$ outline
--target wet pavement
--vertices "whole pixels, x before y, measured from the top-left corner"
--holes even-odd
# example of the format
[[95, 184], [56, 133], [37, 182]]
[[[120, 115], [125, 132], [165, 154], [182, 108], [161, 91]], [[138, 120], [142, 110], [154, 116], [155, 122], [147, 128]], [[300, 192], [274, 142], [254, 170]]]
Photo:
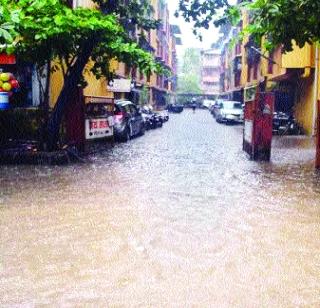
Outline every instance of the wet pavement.
[[313, 170], [314, 147], [309, 139], [301, 137], [275, 138], [271, 163], [250, 162], [242, 151], [242, 127], [218, 125], [206, 111], [193, 112], [186, 110], [181, 114], [172, 116], [163, 128], [148, 132], [145, 136], [92, 156], [89, 163], [63, 167], [1, 166], [0, 178], [0, 306], [123, 307], [295, 307], [299, 306], [320, 307], [320, 175]]

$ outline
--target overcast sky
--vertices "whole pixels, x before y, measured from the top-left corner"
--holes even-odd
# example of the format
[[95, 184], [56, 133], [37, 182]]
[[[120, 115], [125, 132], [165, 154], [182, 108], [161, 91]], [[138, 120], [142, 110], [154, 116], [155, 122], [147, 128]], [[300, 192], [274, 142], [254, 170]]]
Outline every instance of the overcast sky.
[[218, 39], [218, 29], [212, 25], [209, 30], [203, 30], [202, 32], [203, 38], [202, 42], [198, 40], [192, 32], [192, 24], [185, 22], [183, 18], [179, 17], [179, 18], [174, 17], [174, 13], [178, 6], [179, 0], [169, 0], [167, 1], [170, 13], [170, 23], [179, 25], [182, 33], [181, 37], [183, 45], [182, 47], [178, 46], [177, 49], [179, 56], [183, 54], [184, 49], [191, 47], [195, 47], [207, 49]]

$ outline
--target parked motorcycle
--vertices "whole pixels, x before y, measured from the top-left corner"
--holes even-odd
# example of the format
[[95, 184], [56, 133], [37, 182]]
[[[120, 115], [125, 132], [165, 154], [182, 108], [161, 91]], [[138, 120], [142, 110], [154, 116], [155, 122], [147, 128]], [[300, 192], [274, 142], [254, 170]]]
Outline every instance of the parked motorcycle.
[[144, 118], [145, 124], [146, 129], [153, 129], [164, 126], [163, 125], [163, 119], [161, 115], [154, 112], [146, 106], [141, 109], [141, 110], [143, 118]]
[[302, 129], [296, 121], [293, 115], [288, 113], [282, 112], [275, 112], [273, 116], [273, 132], [274, 134], [283, 135], [298, 135], [303, 134]]

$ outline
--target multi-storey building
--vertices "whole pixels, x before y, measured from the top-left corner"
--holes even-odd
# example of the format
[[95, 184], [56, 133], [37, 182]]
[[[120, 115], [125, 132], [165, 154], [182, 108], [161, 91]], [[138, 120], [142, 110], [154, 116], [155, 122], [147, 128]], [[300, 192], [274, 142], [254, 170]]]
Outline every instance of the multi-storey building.
[[[242, 60], [242, 52], [241, 43], [238, 42], [234, 47], [230, 46], [232, 39], [238, 35], [239, 28], [234, 27], [230, 27], [225, 35], [225, 40], [222, 41], [221, 53], [220, 58], [220, 95], [225, 98], [231, 99], [233, 100], [242, 101], [243, 97], [243, 88], [241, 84]], [[241, 24], [239, 27], [243, 26]]]
[[220, 50], [214, 49], [209, 49], [201, 52], [201, 89], [204, 95], [209, 96], [214, 96], [219, 94], [220, 86], [219, 81], [220, 83]]
[[[88, 85], [84, 90], [84, 95], [89, 96], [104, 96], [117, 99], [129, 99], [137, 103], [151, 104], [158, 108], [162, 108], [166, 103], [166, 97], [176, 89], [176, 68], [177, 64], [176, 49], [176, 45], [179, 41], [178, 35], [180, 31], [178, 26], [170, 26], [168, 6], [164, 0], [151, 0], [151, 4], [154, 10], [154, 19], [161, 19], [161, 25], [159, 29], [147, 31], [138, 28], [131, 24], [124, 25], [132, 39], [136, 41], [144, 50], [153, 54], [156, 60], [168, 69], [173, 74], [169, 77], [153, 74], [147, 76], [141, 72], [136, 68], [114, 60], [109, 63], [109, 68], [114, 76], [112, 81], [102, 78], [98, 80], [91, 73], [86, 73], [85, 76]], [[56, 100], [62, 85], [62, 77], [58, 73], [54, 73], [53, 78], [50, 101], [53, 104]], [[88, 7], [95, 7], [94, 3], [90, 0], [70, 0], [69, 5], [75, 7], [81, 6]], [[147, 93], [147, 97], [142, 97], [142, 92]]]
[[276, 48], [270, 52], [265, 51], [262, 47], [256, 44], [251, 37], [245, 38], [242, 43], [234, 45], [232, 41], [242, 27], [246, 27], [250, 22], [250, 18], [248, 12], [243, 12], [243, 16], [241, 24], [235, 28], [231, 28], [229, 32], [225, 35], [225, 41], [223, 45], [221, 54], [220, 93], [221, 97], [242, 101], [244, 90], [250, 87], [256, 87], [259, 85], [264, 85], [266, 91], [272, 91], [275, 95], [275, 107], [276, 111], [282, 111], [292, 113], [308, 135], [314, 133], [316, 118], [317, 101], [319, 94], [316, 86], [318, 77], [317, 75], [315, 79], [315, 47], [306, 44], [302, 49], [294, 45], [293, 52], [283, 53], [281, 47]]

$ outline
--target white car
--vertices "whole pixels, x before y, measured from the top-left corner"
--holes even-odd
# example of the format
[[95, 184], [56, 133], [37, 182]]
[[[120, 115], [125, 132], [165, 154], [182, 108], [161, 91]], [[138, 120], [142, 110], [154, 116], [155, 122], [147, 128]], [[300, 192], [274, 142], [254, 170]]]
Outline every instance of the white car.
[[219, 123], [242, 123], [244, 118], [243, 106], [241, 102], [235, 101], [224, 101], [220, 103], [219, 107], [216, 112], [216, 121]]

